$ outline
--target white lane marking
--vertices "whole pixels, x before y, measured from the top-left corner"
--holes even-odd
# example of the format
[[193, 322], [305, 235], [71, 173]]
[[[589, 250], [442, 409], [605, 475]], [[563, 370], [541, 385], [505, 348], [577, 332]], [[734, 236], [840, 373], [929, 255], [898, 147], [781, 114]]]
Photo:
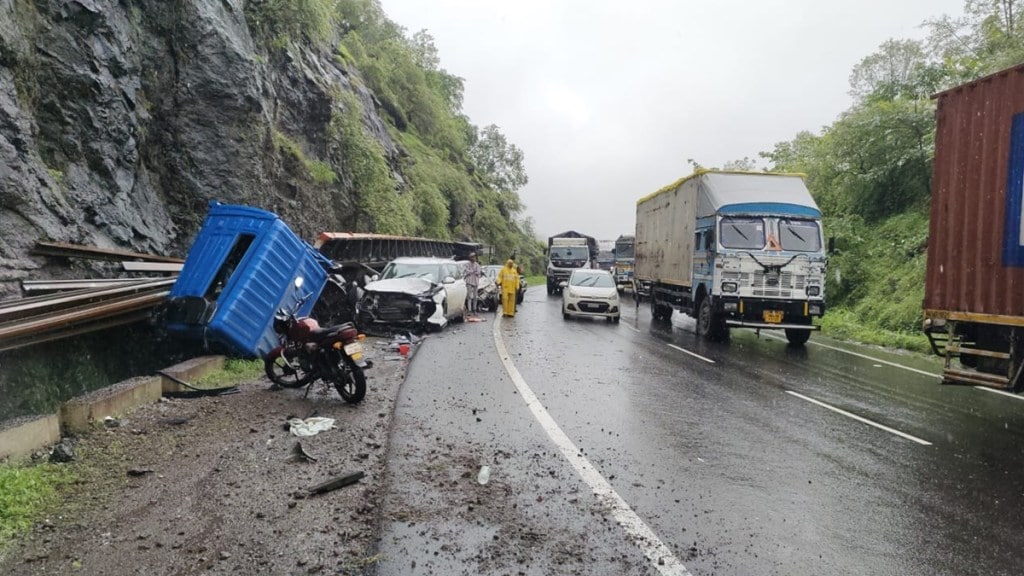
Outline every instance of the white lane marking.
[[911, 435], [870, 420], [828, 404], [793, 391], [786, 390], [787, 393], [799, 398], [861, 422], [907, 439], [922, 445], [928, 446], [932, 445], [932, 443]]
[[[942, 375], [906, 366], [893, 362], [866, 355], [810, 340], [808, 343], [817, 346], [833, 350], [876, 362], [899, 368], [927, 376], [939, 378], [942, 378]], [[769, 334], [762, 335], [767, 338], [787, 342], [785, 338], [780, 337]]]
[[977, 389], [1002, 395], [1019, 400], [1024, 400], [1022, 396], [996, 389], [980, 386], [973, 386]]
[[563, 431], [544, 407], [513, 364], [501, 337], [500, 328], [502, 320], [499, 315], [494, 323], [493, 333], [496, 349], [507, 372], [537, 421], [602, 504], [607, 508], [632, 541], [638, 545], [657, 571], [664, 576], [690, 576], [691, 574], [673, 553], [632, 509], [610, 484], [594, 467]]
[[671, 344], [666, 344], [670, 347], [674, 349], [685, 353], [696, 358], [711, 364], [717, 363], [713, 360], [702, 356], [678, 346]]
[[632, 330], [637, 333], [638, 333], [642, 332], [637, 328], [628, 324], [625, 324], [625, 326], [631, 330]]

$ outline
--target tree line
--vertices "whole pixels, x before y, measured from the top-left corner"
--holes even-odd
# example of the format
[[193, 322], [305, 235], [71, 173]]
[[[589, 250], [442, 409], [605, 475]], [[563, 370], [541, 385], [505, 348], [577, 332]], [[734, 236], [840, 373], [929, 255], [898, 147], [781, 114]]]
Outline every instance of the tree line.
[[[1024, 62], [1024, 28], [1021, 21], [1024, 0], [966, 0], [961, 15], [932, 18], [922, 23], [927, 32], [925, 39], [890, 39], [852, 68], [849, 80], [853, 105], [818, 132], [803, 131], [759, 155], [772, 171], [802, 172], [825, 216], [826, 233], [836, 238], [837, 253], [831, 258], [828, 297], [835, 313], [824, 321], [838, 332], [858, 332], [868, 336], [877, 328], [915, 334], [920, 327], [935, 128], [935, 93]], [[754, 163], [748, 158], [732, 164], [741, 167]]]

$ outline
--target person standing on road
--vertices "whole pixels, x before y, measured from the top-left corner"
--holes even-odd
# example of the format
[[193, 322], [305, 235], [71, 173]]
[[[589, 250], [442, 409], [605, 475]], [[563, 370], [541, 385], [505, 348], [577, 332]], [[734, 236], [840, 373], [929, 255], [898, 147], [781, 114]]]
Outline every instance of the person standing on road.
[[497, 281], [501, 289], [501, 295], [503, 312], [503, 316], [508, 317], [514, 317], [515, 311], [516, 294], [519, 287], [519, 275], [517, 271], [513, 260], [509, 258], [504, 267], [498, 272]]
[[479, 281], [482, 271], [475, 252], [471, 252], [468, 257], [468, 261], [465, 268], [465, 282], [467, 289], [467, 309], [470, 314], [475, 314], [478, 310], [478, 291]]

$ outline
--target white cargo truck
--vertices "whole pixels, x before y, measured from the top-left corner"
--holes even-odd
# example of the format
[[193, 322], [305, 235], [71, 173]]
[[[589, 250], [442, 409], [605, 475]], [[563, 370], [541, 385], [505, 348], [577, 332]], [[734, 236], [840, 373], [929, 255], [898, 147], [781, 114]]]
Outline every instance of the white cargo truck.
[[561, 293], [562, 289], [560, 283], [568, 280], [573, 270], [580, 268], [597, 268], [598, 242], [592, 237], [571, 230], [549, 237], [547, 252], [546, 280], [548, 294]]
[[654, 320], [668, 320], [674, 309], [697, 319], [697, 333], [709, 340], [726, 340], [730, 327], [784, 330], [789, 343], [803, 345], [815, 329], [812, 319], [825, 313], [824, 289], [826, 266], [821, 214], [800, 175], [701, 170], [637, 201], [634, 274], [634, 293], [649, 298]]

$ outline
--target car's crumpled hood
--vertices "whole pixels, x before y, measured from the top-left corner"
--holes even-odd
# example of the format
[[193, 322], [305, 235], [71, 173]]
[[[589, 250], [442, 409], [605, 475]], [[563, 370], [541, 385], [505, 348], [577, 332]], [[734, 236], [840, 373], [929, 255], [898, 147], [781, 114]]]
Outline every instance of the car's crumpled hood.
[[419, 295], [428, 294], [436, 289], [438, 285], [427, 279], [423, 278], [393, 278], [374, 281], [369, 283], [365, 286], [365, 290], [371, 292], [379, 292], [402, 293], [413, 295]]

